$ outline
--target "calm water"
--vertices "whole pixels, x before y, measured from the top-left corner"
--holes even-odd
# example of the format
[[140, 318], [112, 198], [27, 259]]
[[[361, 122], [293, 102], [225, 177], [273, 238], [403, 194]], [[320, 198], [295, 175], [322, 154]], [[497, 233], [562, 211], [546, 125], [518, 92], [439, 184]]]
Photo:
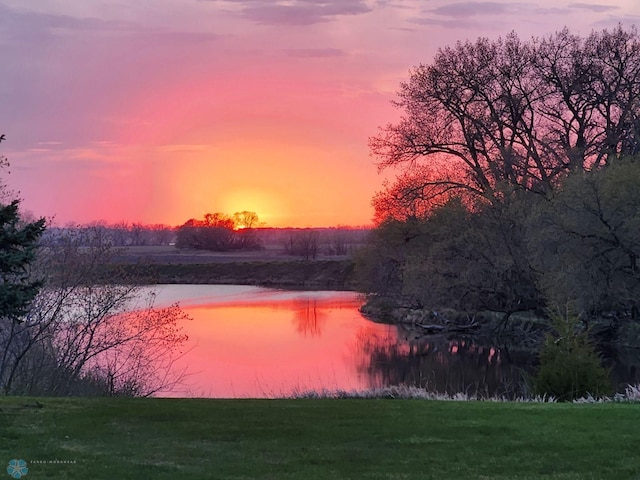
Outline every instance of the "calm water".
[[[354, 292], [313, 292], [283, 291], [244, 286], [194, 285], [168, 285], [155, 288], [158, 306], [178, 302], [193, 319], [184, 323], [183, 327], [189, 336], [188, 352], [176, 364], [176, 368], [189, 371], [187, 385], [171, 392], [161, 392], [162, 396], [190, 396], [224, 398], [271, 397], [312, 390], [348, 390], [374, 388], [390, 385], [423, 386], [433, 392], [517, 396], [522, 394], [522, 373], [530, 369], [533, 360], [530, 353], [514, 350], [498, 344], [481, 344], [471, 339], [436, 336], [421, 336], [401, 326], [379, 324], [366, 319], [357, 311], [363, 300]], [[625, 368], [617, 365], [621, 375], [627, 375]]]
[[158, 306], [170, 304], [177, 301], [193, 319], [182, 325], [189, 337], [188, 352], [176, 364], [176, 369], [186, 368], [190, 373], [186, 386], [171, 392], [162, 392], [163, 396], [199, 396], [221, 398], [270, 397], [311, 390], [353, 390], [400, 384], [425, 386], [433, 391], [450, 392], [479, 390], [488, 394], [500, 394], [512, 387], [519, 379], [518, 359], [506, 358], [503, 350], [497, 347], [481, 347], [468, 340], [427, 337], [417, 338], [410, 332], [396, 326], [375, 323], [364, 318], [357, 310], [363, 300], [354, 292], [309, 292], [283, 291], [241, 286], [166, 285], [156, 288]]

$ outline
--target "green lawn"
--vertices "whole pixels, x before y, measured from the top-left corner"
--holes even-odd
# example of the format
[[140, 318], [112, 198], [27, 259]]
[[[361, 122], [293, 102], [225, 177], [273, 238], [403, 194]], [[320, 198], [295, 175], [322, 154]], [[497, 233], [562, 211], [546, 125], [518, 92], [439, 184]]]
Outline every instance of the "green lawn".
[[287, 400], [53, 399], [0, 398], [0, 472], [3, 476], [10, 459], [24, 459], [29, 469], [26, 479], [255, 479], [512, 479], [640, 479], [640, 404], [611, 403], [590, 405], [428, 401], [422, 400]]

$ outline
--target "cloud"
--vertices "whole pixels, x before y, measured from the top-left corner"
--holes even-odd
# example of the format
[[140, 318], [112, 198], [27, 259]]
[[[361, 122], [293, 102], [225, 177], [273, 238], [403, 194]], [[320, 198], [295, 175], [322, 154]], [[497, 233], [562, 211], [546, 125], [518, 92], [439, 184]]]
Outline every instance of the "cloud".
[[565, 7], [542, 7], [532, 2], [521, 2], [505, 3], [493, 1], [468, 1], [445, 4], [439, 7], [424, 10], [422, 16], [413, 16], [407, 20], [411, 23], [432, 26], [442, 27], [448, 30], [459, 29], [493, 29], [501, 22], [498, 18], [504, 16], [510, 16], [515, 19], [519, 17], [527, 17], [532, 22], [546, 22], [545, 17], [554, 16], [556, 17], [569, 14], [571, 10]]
[[515, 13], [520, 11], [529, 4], [517, 3], [479, 2], [460, 2], [446, 5], [430, 10], [431, 13], [438, 15], [460, 18], [460, 17], [483, 16], [491, 16]]
[[593, 28], [615, 28], [621, 24], [626, 27], [630, 25], [633, 25], [640, 28], [640, 15], [630, 15], [618, 16], [610, 15], [607, 17], [599, 20], [593, 23]]
[[81, 35], [85, 38], [89, 36], [94, 38], [101, 35], [107, 35], [130, 39], [134, 37], [140, 40], [154, 44], [165, 40], [170, 44], [189, 44], [207, 42], [221, 38], [218, 34], [207, 32], [192, 32], [176, 31], [165, 28], [152, 28], [129, 22], [106, 20], [90, 17], [76, 17], [60, 14], [55, 15], [30, 11], [16, 10], [0, 5], [0, 38], [6, 41], [19, 42], [24, 42], [40, 44], [58, 38], [65, 38], [76, 34]]
[[[164, 103], [172, 85], [178, 85], [220, 65], [221, 49], [215, 47], [223, 36], [210, 30], [183, 31], [172, 21], [163, 26], [147, 22], [143, 19], [108, 20], [92, 17], [77, 17], [62, 13], [51, 14], [11, 8], [0, 4], [0, 62], [6, 66], [0, 86], [0, 122], [11, 140], [11, 148], [30, 148], [39, 141], [54, 140], [66, 143], [83, 144], [109, 137], [119, 130], [135, 131], [124, 125], [137, 116], [130, 113], [135, 105], [142, 105], [143, 99], [157, 95]], [[138, 125], [139, 130], [147, 127]]]
[[455, 19], [447, 19], [427, 17], [414, 17], [408, 19], [408, 22], [419, 25], [423, 25], [432, 26], [442, 27], [446, 29], [467, 29], [474, 25], [474, 23], [465, 20]]
[[343, 50], [332, 48], [319, 48], [317, 49], [291, 49], [285, 50], [285, 53], [293, 57], [306, 58], [317, 58], [338, 57], [346, 55]]
[[96, 32], [107, 30], [118, 30], [122, 28], [122, 23], [107, 21], [94, 18], [78, 18], [66, 15], [57, 15], [20, 10], [16, 10], [0, 5], [0, 31], [4, 40], [32, 40], [39, 41], [56, 36], [63, 36], [73, 31]]
[[292, 0], [288, 1], [256, 0], [227, 0], [227, 3], [240, 4], [242, 17], [260, 24], [295, 26], [303, 26], [330, 21], [336, 17], [346, 15], [356, 15], [368, 13], [373, 10], [367, 4], [365, 0]]
[[620, 9], [616, 6], [599, 4], [581, 3], [572, 3], [567, 6], [573, 8], [587, 10], [597, 13], [607, 12]]

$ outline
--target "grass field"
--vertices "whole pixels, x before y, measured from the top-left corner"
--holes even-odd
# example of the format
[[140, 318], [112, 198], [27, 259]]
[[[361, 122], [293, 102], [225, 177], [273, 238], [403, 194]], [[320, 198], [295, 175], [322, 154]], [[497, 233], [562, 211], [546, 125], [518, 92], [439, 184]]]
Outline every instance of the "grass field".
[[24, 459], [29, 470], [26, 479], [383, 479], [621, 479], [640, 478], [640, 404], [620, 403], [579, 405], [559, 404], [424, 401], [420, 400], [248, 400], [158, 399], [50, 399], [0, 398], [0, 461], [3, 474], [11, 459]]

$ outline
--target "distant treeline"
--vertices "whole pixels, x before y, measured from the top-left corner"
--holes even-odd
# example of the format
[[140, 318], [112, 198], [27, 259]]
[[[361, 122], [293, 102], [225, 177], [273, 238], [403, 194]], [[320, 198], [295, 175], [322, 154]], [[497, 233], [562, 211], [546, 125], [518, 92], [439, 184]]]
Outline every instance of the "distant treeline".
[[231, 216], [220, 213], [206, 214], [203, 220], [192, 219], [176, 229], [176, 247], [211, 251], [256, 250], [277, 246], [283, 249], [286, 254], [313, 260], [320, 255], [346, 255], [352, 252], [355, 246], [365, 242], [367, 231], [348, 228], [320, 229], [316, 228], [294, 229], [273, 229], [261, 228], [257, 213], [244, 211]]
[[367, 243], [371, 229], [363, 227], [348, 227], [341, 226], [330, 228], [273, 228], [259, 229], [259, 235], [265, 247], [275, 249], [281, 248], [288, 255], [297, 256], [307, 259], [314, 259], [320, 256], [341, 256], [350, 255]]
[[95, 222], [90, 224], [61, 227], [48, 227], [43, 237], [47, 241], [72, 235], [77, 239], [78, 243], [85, 245], [94, 245], [99, 244], [117, 247], [130, 246], [165, 246], [175, 244], [177, 228], [161, 224], [122, 223], [111, 224]]
[[45, 233], [45, 240], [50, 241], [70, 235], [74, 236], [81, 245], [109, 245], [115, 247], [174, 246], [180, 249], [206, 250], [211, 251], [254, 250], [267, 249], [272, 251], [279, 250], [284, 254], [309, 259], [313, 259], [323, 256], [343, 256], [351, 254], [366, 242], [371, 229], [364, 227], [294, 228], [244, 227], [239, 228], [236, 224], [228, 221], [229, 217], [214, 214], [203, 221], [193, 219], [178, 227], [159, 224], [149, 225], [123, 222], [115, 224], [97, 223], [65, 227], [49, 227]]

